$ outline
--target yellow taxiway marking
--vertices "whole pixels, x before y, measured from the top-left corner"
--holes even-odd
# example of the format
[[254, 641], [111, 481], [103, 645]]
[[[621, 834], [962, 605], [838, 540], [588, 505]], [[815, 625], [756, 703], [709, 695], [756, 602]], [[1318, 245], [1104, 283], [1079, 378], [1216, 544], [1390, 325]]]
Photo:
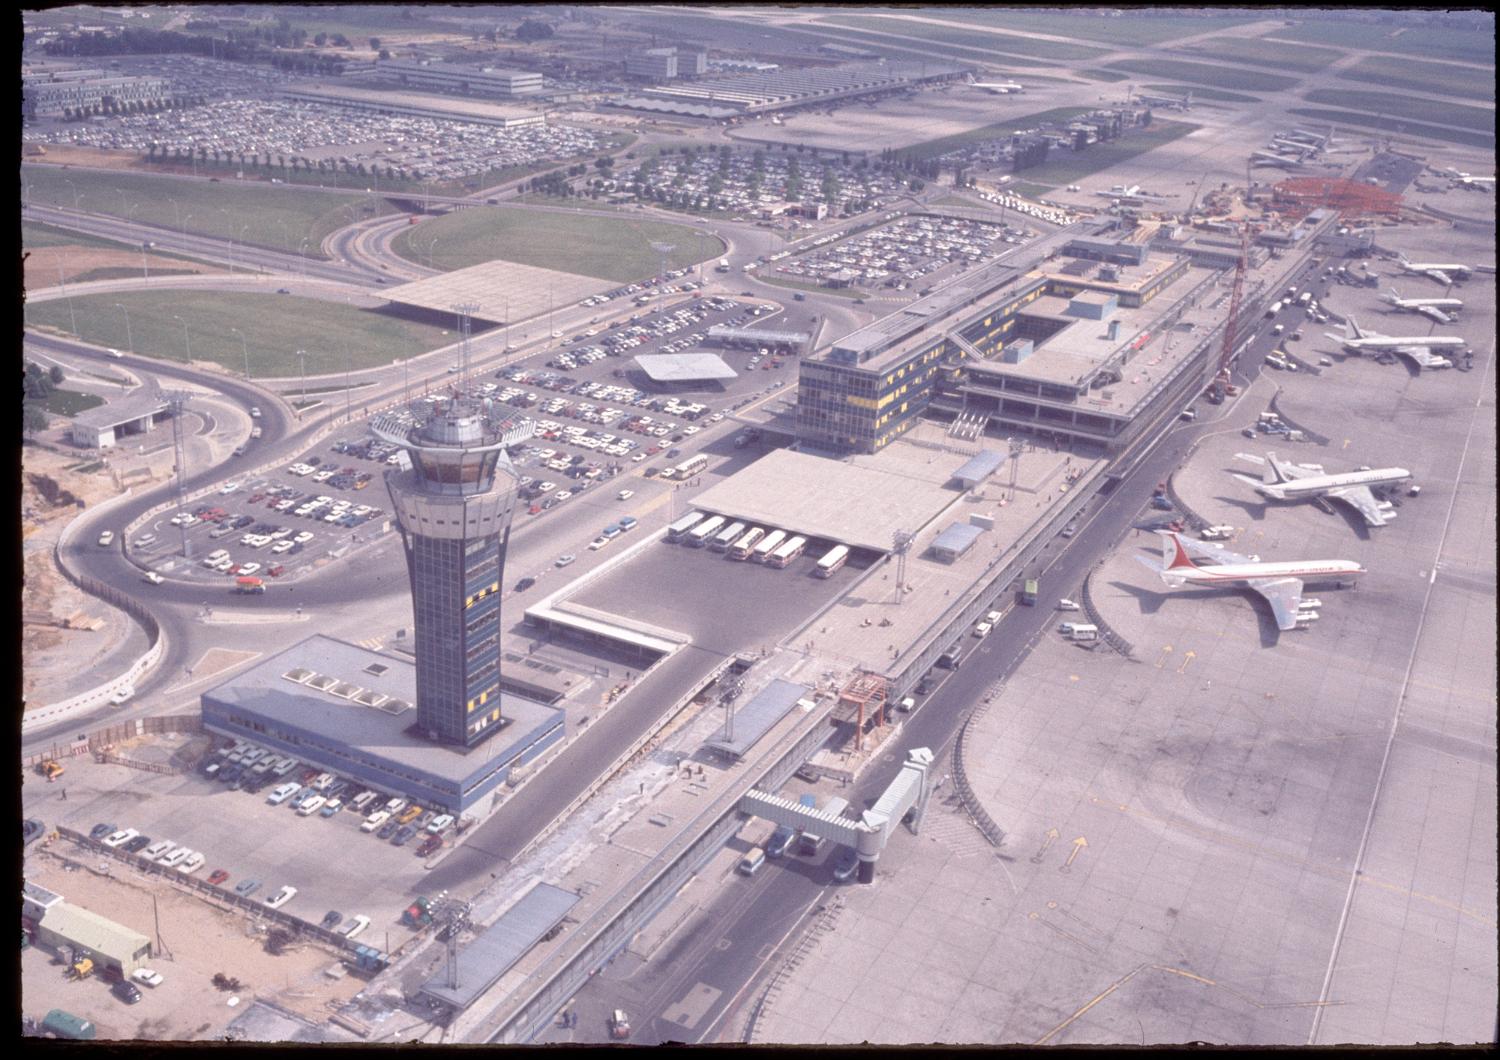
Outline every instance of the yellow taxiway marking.
[[[1045, 833], [1042, 845], [1036, 854], [1031, 857], [1030, 861], [1033, 863], [1040, 863], [1051, 844], [1058, 838], [1060, 834], [1056, 828], [1051, 828]], [[1049, 903], [1050, 908], [1053, 903]]]
[[1063, 873], [1070, 873], [1072, 864], [1084, 848], [1088, 845], [1085, 837], [1079, 836], [1072, 841], [1073, 849], [1070, 853], [1064, 865], [1060, 867], [1059, 871]]
[[1164, 668], [1167, 661], [1167, 657], [1172, 653], [1173, 649], [1172, 645], [1164, 645], [1162, 649], [1162, 653], [1155, 665], [1158, 668]]
[[1185, 653], [1182, 665], [1176, 670], [1180, 674], [1184, 673], [1189, 664], [1196, 656], [1196, 652], [1189, 650]]

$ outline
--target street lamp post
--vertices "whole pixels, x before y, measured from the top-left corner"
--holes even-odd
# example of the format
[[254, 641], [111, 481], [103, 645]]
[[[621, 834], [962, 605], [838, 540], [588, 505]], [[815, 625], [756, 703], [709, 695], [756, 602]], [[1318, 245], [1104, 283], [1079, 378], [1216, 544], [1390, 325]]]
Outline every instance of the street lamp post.
[[230, 328], [231, 332], [235, 334], [241, 339], [242, 347], [242, 352], [244, 359], [244, 368], [245, 378], [248, 382], [251, 378], [248, 358], [248, 350], [245, 337], [239, 329], [235, 328]]
[[76, 186], [71, 180], [65, 179], [64, 182], [71, 188], [75, 201], [75, 212], [81, 212], [80, 195]]
[[127, 337], [127, 349], [134, 354], [133, 341], [131, 334], [131, 329], [129, 320], [128, 311], [122, 303], [113, 303], [116, 307], [121, 308], [124, 314]]
[[186, 356], [189, 363], [192, 361], [189, 334], [187, 322], [177, 315], [173, 315], [173, 319], [176, 320], [183, 325]]
[[307, 354], [305, 350], [298, 349], [295, 353], [299, 360], [301, 383], [298, 414], [299, 421], [302, 411], [301, 406], [305, 406], [306, 402], [305, 397], [305, 381], [306, 383], [305, 361]]
[[149, 280], [149, 269], [147, 255], [147, 251], [151, 245], [150, 242], [144, 241], [141, 244], [141, 252], [143, 268], [143, 278]]

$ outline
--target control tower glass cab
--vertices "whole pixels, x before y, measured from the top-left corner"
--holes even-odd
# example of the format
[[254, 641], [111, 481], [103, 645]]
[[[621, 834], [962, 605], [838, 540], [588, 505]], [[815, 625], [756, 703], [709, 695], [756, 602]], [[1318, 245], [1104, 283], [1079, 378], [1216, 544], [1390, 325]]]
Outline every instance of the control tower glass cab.
[[472, 748], [499, 730], [504, 723], [500, 710], [500, 598], [505, 554], [518, 488], [518, 477], [504, 450], [502, 427], [489, 417], [488, 404], [457, 397], [436, 406], [425, 421], [416, 424], [388, 415], [371, 424], [375, 435], [402, 448], [411, 463], [384, 475], [404, 544], [414, 609], [417, 710], [416, 732], [436, 742]]

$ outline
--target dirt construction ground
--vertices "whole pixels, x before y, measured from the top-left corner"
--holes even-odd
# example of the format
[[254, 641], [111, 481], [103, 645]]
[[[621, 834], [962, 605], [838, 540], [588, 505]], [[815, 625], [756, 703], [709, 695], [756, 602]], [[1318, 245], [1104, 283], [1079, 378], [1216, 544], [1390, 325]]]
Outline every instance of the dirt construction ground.
[[[328, 1017], [330, 1003], [343, 1003], [365, 984], [349, 975], [334, 980], [323, 973], [339, 963], [331, 951], [312, 944], [293, 944], [275, 958], [266, 952], [250, 921], [242, 914], [222, 910], [173, 886], [137, 874], [113, 858], [104, 862], [112, 876], [100, 875], [101, 859], [60, 839], [42, 839], [27, 853], [26, 879], [58, 894], [71, 903], [106, 916], [154, 940], [158, 924], [165, 950], [149, 964], [166, 980], [158, 988], [142, 987], [142, 1002], [130, 1006], [115, 998], [98, 976], [82, 982], [68, 982], [55, 954], [35, 946], [22, 953], [22, 1012], [39, 1020], [52, 1008], [61, 1008], [95, 1021], [100, 1039], [209, 1040], [223, 1037], [228, 1024], [256, 998], [273, 999], [279, 1006], [320, 1022]], [[219, 991], [210, 981], [217, 972], [239, 979], [243, 987], [234, 994]]]

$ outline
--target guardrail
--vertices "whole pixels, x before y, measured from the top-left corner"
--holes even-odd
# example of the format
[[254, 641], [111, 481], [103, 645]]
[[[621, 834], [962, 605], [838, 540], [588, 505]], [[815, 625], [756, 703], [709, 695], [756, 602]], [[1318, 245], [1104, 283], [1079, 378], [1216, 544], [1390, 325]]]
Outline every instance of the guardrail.
[[1091, 581], [1095, 568], [1091, 568], [1084, 578], [1081, 589], [1081, 603], [1084, 610], [1098, 630], [1101, 640], [1124, 657], [1133, 661], [1133, 644], [1118, 635], [1100, 614], [1092, 598]]
[[1168, 476], [1165, 484], [1167, 497], [1176, 509], [1182, 513], [1189, 528], [1195, 531], [1200, 530], [1212, 524], [1184, 502], [1174, 487], [1175, 472]]
[[993, 686], [987, 689], [981, 703], [969, 713], [955, 740], [951, 758], [952, 764], [951, 769], [956, 791], [968, 815], [984, 837], [992, 846], [999, 848], [1003, 843], [1006, 833], [985, 810], [968, 780], [964, 763], [964, 747], [970, 725], [985, 714], [999, 689]]

